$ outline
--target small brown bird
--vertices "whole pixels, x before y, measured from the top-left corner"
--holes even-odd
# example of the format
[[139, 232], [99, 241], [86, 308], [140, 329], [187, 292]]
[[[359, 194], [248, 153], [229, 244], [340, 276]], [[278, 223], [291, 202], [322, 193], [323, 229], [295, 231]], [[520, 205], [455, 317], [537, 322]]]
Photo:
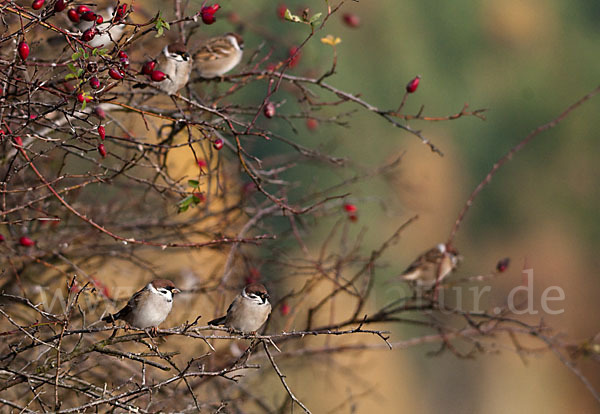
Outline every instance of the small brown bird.
[[193, 62], [191, 57], [187, 50], [186, 46], [182, 42], [177, 42], [164, 47], [161, 57], [159, 57], [156, 70], [163, 72], [167, 77], [162, 81], [152, 83], [157, 87], [169, 95], [174, 94], [186, 85], [188, 81], [192, 70]]
[[111, 314], [101, 319], [106, 322], [113, 322], [119, 319], [124, 320], [127, 324], [140, 329], [144, 329], [151, 328], [156, 333], [157, 326], [165, 320], [169, 314], [172, 308], [173, 298], [173, 294], [181, 292], [175, 286], [172, 281], [165, 279], [157, 279], [152, 281], [145, 287], [133, 295], [129, 300], [125, 307], [115, 314]]
[[243, 53], [244, 41], [240, 35], [233, 33], [228, 33], [224, 35], [206, 40], [194, 56], [195, 67], [198, 71], [200, 76], [204, 78], [212, 78], [221, 76], [228, 72], [240, 63]]
[[223, 325], [228, 328], [246, 333], [256, 332], [267, 320], [271, 311], [271, 305], [268, 300], [269, 296], [265, 287], [259, 283], [253, 283], [246, 286], [230, 305], [225, 316], [209, 321], [208, 325]]
[[422, 254], [410, 264], [400, 276], [400, 280], [415, 282], [418, 287], [430, 288], [434, 286], [437, 280], [441, 281], [455, 269], [458, 264], [458, 252], [452, 249], [448, 249], [445, 244], [438, 244], [438, 245]]

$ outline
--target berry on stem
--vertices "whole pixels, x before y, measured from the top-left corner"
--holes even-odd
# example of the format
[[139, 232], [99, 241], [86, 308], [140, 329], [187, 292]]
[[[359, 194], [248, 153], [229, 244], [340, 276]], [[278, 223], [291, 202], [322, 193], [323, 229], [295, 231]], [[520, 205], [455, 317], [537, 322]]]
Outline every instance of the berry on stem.
[[343, 16], [343, 20], [346, 25], [350, 27], [355, 28], [360, 26], [360, 20], [359, 16], [351, 13], [345, 13]]
[[345, 203], [344, 206], [343, 205], [345, 211], [349, 213], [354, 213], [357, 211], [357, 207], [353, 204], [349, 203]]
[[29, 55], [30, 51], [28, 44], [24, 41], [23, 41], [19, 43], [18, 48], [18, 52], [21, 59], [25, 61]]
[[268, 102], [264, 107], [263, 111], [266, 118], [271, 118], [275, 115], [276, 111], [275, 105], [271, 102]]
[[96, 76], [92, 76], [89, 81], [90, 85], [93, 89], [98, 89], [100, 86], [101, 85], [99, 80]]
[[154, 70], [151, 74], [150, 76], [152, 80], [156, 82], [160, 82], [166, 79], [167, 76], [162, 72], [158, 70]]
[[221, 138], [217, 138], [213, 143], [213, 146], [215, 150], [220, 150], [223, 148], [224, 144], [223, 140]]
[[101, 139], [101, 140], [105, 140], [105, 127], [101, 125], [99, 126], [98, 127], [98, 132]]
[[95, 37], [98, 32], [98, 30], [94, 27], [93, 27], [84, 31], [81, 38], [82, 38], [83, 41], [87, 42], [91, 40]]
[[71, 9], [68, 10], [67, 15], [70, 20], [74, 23], [79, 23], [80, 21], [80, 17], [76, 10], [71, 8]]
[[419, 75], [414, 78], [406, 85], [406, 89], [407, 93], [414, 93], [417, 89], [419, 85], [421, 77]]
[[108, 73], [110, 77], [116, 80], [122, 80], [124, 76], [123, 72], [118, 69], [114, 68], [110, 68], [112, 69], [109, 69]]
[[154, 70], [156, 66], [156, 61], [152, 60], [153, 61], [148, 61], [142, 66], [141, 73], [145, 75], [151, 75]]
[[83, 13], [82, 12], [81, 17], [82, 19], [87, 21], [92, 22], [96, 20], [97, 16], [93, 11], [87, 11]]
[[280, 312], [282, 316], [287, 316], [289, 313], [291, 309], [291, 307], [286, 303], [288, 302], [283, 302], [280, 307]]
[[92, 10], [88, 7], [84, 5], [79, 5], [76, 10], [77, 12], [80, 16], [87, 12], [91, 11]]
[[35, 241], [34, 241], [30, 238], [26, 236], [22, 236], [21, 238], [20, 236], [19, 243], [20, 245], [26, 247], [30, 247], [35, 245]]
[[107, 156], [107, 152], [105, 147], [102, 143], [98, 145], [98, 151], [103, 158], [105, 158]]
[[34, 0], [31, 7], [35, 10], [38, 10], [42, 8], [45, 2], [45, 0]]
[[54, 11], [57, 12], [62, 12], [66, 7], [66, 5], [65, 0], [59, 0], [55, 3], [54, 7]]
[[505, 272], [508, 267], [510, 263], [510, 258], [507, 257], [498, 261], [496, 268], [498, 272]]

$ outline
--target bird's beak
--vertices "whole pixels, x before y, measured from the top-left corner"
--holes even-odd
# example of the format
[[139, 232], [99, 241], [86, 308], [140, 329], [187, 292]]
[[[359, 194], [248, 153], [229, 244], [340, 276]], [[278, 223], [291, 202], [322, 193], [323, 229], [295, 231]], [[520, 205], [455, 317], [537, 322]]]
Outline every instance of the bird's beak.
[[180, 293], [181, 293], [181, 290], [177, 288], [173, 288], [172, 291], [173, 294]]

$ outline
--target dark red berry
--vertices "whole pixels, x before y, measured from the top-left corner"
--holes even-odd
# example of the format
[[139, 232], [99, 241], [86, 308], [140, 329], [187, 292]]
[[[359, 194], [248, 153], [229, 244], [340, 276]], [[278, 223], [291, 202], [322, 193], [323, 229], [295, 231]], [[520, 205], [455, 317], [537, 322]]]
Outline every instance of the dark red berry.
[[130, 63], [128, 58], [126, 57], [119, 57], [119, 61], [122, 66], [122, 67], [127, 68], [129, 67], [129, 63]]
[[204, 193], [200, 192], [195, 192], [193, 193], [194, 201], [197, 203], [201, 203], [206, 201], [206, 196]]
[[215, 23], [216, 19], [214, 15], [220, 7], [220, 5], [218, 4], [214, 4], [210, 6], [203, 6], [200, 12], [202, 20], [204, 23], [209, 25]]
[[18, 48], [18, 53], [22, 60], [26, 60], [29, 55], [30, 51], [28, 44], [24, 41], [23, 41], [19, 43]]
[[6, 239], [5, 238], [4, 236], [0, 234], [0, 242], [2, 242]]
[[306, 125], [309, 130], [313, 131], [317, 129], [318, 127], [318, 122], [316, 119], [312, 118], [308, 118], [306, 121]]
[[350, 27], [355, 28], [360, 26], [360, 20], [359, 16], [356, 15], [351, 13], [347, 13], [343, 15], [343, 20], [346, 25]]
[[86, 97], [83, 93], [79, 93], [77, 96], [77, 100], [81, 103], [85, 102], [89, 102], [91, 101], [91, 97], [87, 96]]
[[145, 75], [151, 75], [151, 74], [154, 70], [156, 66], [156, 61], [148, 61], [142, 66], [141, 73]]
[[268, 102], [264, 107], [263, 111], [266, 118], [271, 118], [275, 115], [276, 111], [275, 105], [271, 102]]
[[406, 91], [409, 93], [414, 93], [417, 89], [419, 85], [421, 77], [419, 76], [417, 76], [411, 80], [406, 86]]
[[35, 245], [35, 241], [34, 241], [30, 238], [26, 236], [22, 236], [21, 238], [20, 236], [19, 243], [20, 245], [26, 247], [30, 247]]
[[510, 263], [510, 258], [507, 257], [498, 261], [496, 268], [498, 272], [504, 272], [508, 267]]
[[357, 211], [357, 207], [353, 204], [349, 203], [347, 203], [343, 205], [345, 211], [349, 213], [354, 213]]
[[57, 12], [61, 12], [66, 8], [66, 4], [65, 0], [59, 0], [55, 3], [54, 7], [54, 11]]
[[45, 2], [45, 0], [34, 0], [31, 7], [35, 10], [38, 10], [42, 8]]
[[118, 57], [121, 58], [128, 58], [128, 57], [127, 53], [123, 51], [119, 51], [118, 53]]
[[98, 125], [98, 132], [101, 139], [101, 140], [105, 140], [105, 130], [104, 126], [100, 125], [99, 127]]
[[216, 19], [212, 13], [208, 13], [202, 12], [201, 15], [202, 20], [205, 24], [209, 25], [213, 24], [216, 20]]
[[291, 68], [295, 67], [298, 63], [300, 59], [301, 55], [297, 47], [294, 46], [289, 49], [289, 58], [290, 56], [289, 63], [289, 68]]
[[88, 41], [92, 40], [98, 32], [98, 30], [94, 27], [93, 27], [84, 31], [81, 38], [82, 38], [82, 40], [87, 42]]
[[280, 307], [280, 312], [282, 316], [287, 316], [289, 313], [291, 309], [291, 307], [285, 302], [283, 302]]
[[91, 11], [92, 10], [88, 7], [84, 5], [79, 5], [77, 8], [77, 12], [80, 16], [87, 12]]
[[122, 80], [124, 76], [123, 72], [118, 69], [114, 68], [110, 68], [112, 69], [109, 69], [108, 73], [110, 77], [116, 80]]
[[107, 152], [105, 147], [104, 144], [99, 144], [98, 149], [98, 151], [103, 158], [105, 158], [107, 156]]
[[348, 217], [348, 219], [353, 222], [359, 221], [358, 220], [358, 216], [355, 214], [350, 214]]
[[156, 82], [160, 82], [166, 79], [166, 75], [162, 72], [158, 70], [154, 70], [150, 75], [152, 80]]
[[100, 86], [101, 85], [99, 79], [95, 76], [93, 76], [89, 81], [90, 86], [94, 89], [98, 89]]
[[284, 19], [286, 10], [288, 9], [285, 4], [280, 4], [277, 9], [277, 14], [280, 19]]
[[115, 12], [113, 20], [115, 22], [117, 22], [123, 19], [127, 11], [127, 4], [121, 4], [115, 11]]
[[90, 11], [87, 11], [81, 14], [81, 18], [86, 21], [92, 22], [96, 20], [97, 16], [94, 12]]
[[207, 163], [206, 161], [202, 159], [198, 159], [197, 164], [200, 169], [207, 167]]
[[69, 19], [74, 23], [79, 23], [80, 21], [80, 17], [76, 10], [74, 9], [69, 9], [67, 13]]
[[99, 25], [103, 23], [103, 17], [101, 15], [97, 15], [96, 22], [97, 25]]
[[106, 114], [104, 110], [99, 106], [95, 107], [94, 111], [97, 117], [101, 119], [105, 119], [106, 118]]
[[221, 138], [217, 138], [213, 143], [213, 145], [214, 149], [219, 150], [220, 150], [223, 148], [224, 144], [223, 140]]

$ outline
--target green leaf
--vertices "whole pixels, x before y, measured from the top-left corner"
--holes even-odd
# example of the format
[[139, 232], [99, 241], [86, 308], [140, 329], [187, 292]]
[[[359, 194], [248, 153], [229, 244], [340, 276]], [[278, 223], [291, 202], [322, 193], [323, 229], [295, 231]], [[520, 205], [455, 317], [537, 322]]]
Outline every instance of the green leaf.
[[192, 187], [198, 187], [199, 183], [199, 181], [195, 180], [188, 180], [188, 185]]
[[178, 203], [178, 207], [179, 207], [178, 211], [181, 213], [182, 212], [187, 211], [190, 206], [194, 201], [194, 197], [195, 196], [191, 195], [185, 198]]
[[70, 73], [66, 75], [64, 79], [65, 81], [76, 78], [76, 76], [72, 73]]
[[67, 66], [72, 73], [76, 72], [76, 68], [75, 68], [74, 64], [70, 63], [68, 63]]
[[323, 13], [317, 13], [311, 17], [309, 21], [310, 24], [314, 24], [318, 21], [322, 14]]
[[82, 111], [84, 111], [86, 107], [87, 103], [85, 99], [82, 103]]
[[76, 77], [78, 78], [82, 76], [84, 72], [84, 69], [82, 68], [78, 68], [80, 69], [77, 69], [76, 73]]
[[285, 19], [289, 21], [296, 22], [302, 22], [302, 20], [301, 18], [297, 16], [292, 14], [289, 9], [286, 9], [284, 16]]
[[163, 22], [164, 27], [168, 30], [170, 30], [170, 26], [168, 22], [164, 21]]
[[81, 56], [79, 51], [74, 53], [71, 56], [71, 60], [76, 61], [74, 60], [78, 60], [80, 56]]

